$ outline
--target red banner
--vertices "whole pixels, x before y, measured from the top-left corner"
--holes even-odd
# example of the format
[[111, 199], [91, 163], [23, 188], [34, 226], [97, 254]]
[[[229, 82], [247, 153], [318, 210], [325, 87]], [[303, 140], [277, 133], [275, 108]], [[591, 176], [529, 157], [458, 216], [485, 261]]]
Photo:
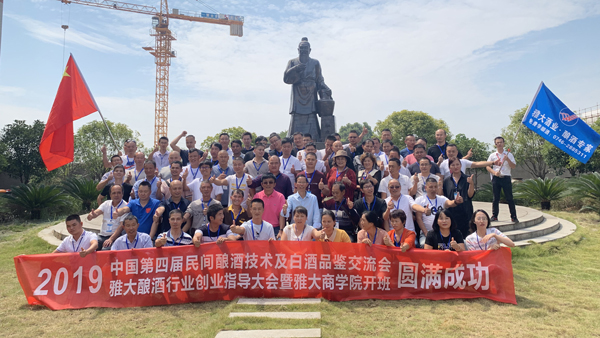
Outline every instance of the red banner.
[[278, 297], [293, 298], [323, 298], [333, 301], [342, 301], [362, 299], [407, 299], [412, 298], [436, 300], [462, 298], [486, 298], [497, 301], [516, 304], [510, 249], [504, 248], [494, 251], [469, 251], [461, 253], [413, 249], [403, 254], [399, 249], [376, 245], [371, 247], [361, 244], [309, 242], [287, 242], [243, 241], [205, 244], [198, 248], [188, 246], [99, 252], [82, 258], [76, 253], [31, 255], [22, 255], [14, 258], [18, 277], [29, 304], [44, 305], [54, 310], [93, 307], [132, 307], [235, 299], [239, 297], [266, 298]]

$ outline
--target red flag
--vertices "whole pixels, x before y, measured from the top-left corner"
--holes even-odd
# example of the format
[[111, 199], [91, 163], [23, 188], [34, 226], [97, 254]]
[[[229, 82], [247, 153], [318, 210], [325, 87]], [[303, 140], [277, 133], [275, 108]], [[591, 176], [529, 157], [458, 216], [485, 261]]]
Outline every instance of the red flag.
[[40, 143], [39, 150], [42, 158], [49, 172], [74, 160], [74, 144], [73, 121], [80, 119], [99, 110], [96, 103], [85, 82], [72, 55], [69, 59], [65, 70], [53, 105]]

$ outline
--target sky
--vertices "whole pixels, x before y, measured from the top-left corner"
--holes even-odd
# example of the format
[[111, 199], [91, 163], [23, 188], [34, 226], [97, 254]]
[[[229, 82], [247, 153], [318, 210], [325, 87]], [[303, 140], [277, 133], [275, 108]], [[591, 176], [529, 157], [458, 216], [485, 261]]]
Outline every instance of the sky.
[[[171, 19], [170, 27], [177, 37], [172, 46], [177, 52], [170, 69], [169, 116], [169, 137], [173, 138], [185, 130], [200, 141], [226, 128], [238, 126], [263, 135], [288, 129], [290, 86], [282, 82], [287, 61], [297, 56], [297, 47], [302, 37], [308, 37], [312, 49], [311, 56], [321, 63], [326, 84], [333, 90], [337, 128], [348, 123], [367, 122], [372, 126], [393, 112], [405, 109], [422, 111], [447, 122], [453, 135], [461, 133], [489, 143], [509, 122], [509, 115], [530, 103], [541, 81], [574, 111], [599, 104], [600, 96], [597, 34], [600, 30], [600, 2], [593, 0], [496, 0], [324, 1], [204, 0], [214, 11], [197, 1], [170, 0], [169, 8], [199, 12], [217, 12], [245, 16], [243, 37], [229, 36], [229, 27]], [[126, 124], [141, 134], [142, 141], [147, 145], [153, 143], [155, 75], [154, 58], [141, 48], [153, 45], [150, 16], [74, 4], [66, 5], [56, 0], [4, 1], [0, 58], [0, 126], [19, 120], [47, 120], [69, 53], [73, 54], [105, 118]], [[100, 117], [97, 113], [75, 122], [75, 128]], [[132, 0], [139, 4], [158, 6], [159, 0]], [[70, 25], [65, 36], [60, 25]]]

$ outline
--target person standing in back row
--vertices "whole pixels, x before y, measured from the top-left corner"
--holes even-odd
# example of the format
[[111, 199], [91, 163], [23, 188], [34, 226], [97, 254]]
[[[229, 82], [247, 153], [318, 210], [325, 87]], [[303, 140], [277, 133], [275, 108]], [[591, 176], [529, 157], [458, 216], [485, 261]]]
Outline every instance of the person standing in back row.
[[492, 181], [493, 195], [492, 216], [491, 221], [497, 221], [498, 219], [500, 195], [501, 195], [501, 188], [504, 192], [505, 198], [509, 206], [511, 221], [514, 223], [518, 223], [515, 204], [513, 199], [511, 173], [511, 169], [516, 168], [516, 162], [512, 153], [509, 152], [504, 149], [504, 139], [501, 137], [496, 137], [494, 141], [497, 151], [492, 153], [487, 160], [492, 162], [500, 161], [498, 165], [494, 164], [493, 167], [487, 166], [486, 169], [490, 174]]

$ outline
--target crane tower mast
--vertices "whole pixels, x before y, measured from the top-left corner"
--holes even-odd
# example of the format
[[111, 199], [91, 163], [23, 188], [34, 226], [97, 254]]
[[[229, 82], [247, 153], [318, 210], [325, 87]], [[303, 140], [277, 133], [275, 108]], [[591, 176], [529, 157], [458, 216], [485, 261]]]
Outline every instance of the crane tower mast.
[[230, 35], [242, 37], [244, 20], [243, 16], [229, 15], [210, 13], [198, 13], [182, 11], [178, 9], [172, 9], [170, 14], [167, 0], [161, 0], [159, 9], [151, 6], [105, 0], [58, 0], [68, 5], [72, 3], [102, 8], [152, 15], [152, 29], [150, 35], [155, 38], [155, 47], [142, 47], [155, 57], [156, 71], [155, 116], [154, 144], [157, 145], [160, 137], [167, 136], [168, 128], [168, 106], [169, 84], [169, 69], [172, 57], [176, 57], [176, 53], [171, 47], [171, 42], [176, 40], [175, 34], [169, 29], [169, 19], [175, 19], [224, 25], [230, 26]]

